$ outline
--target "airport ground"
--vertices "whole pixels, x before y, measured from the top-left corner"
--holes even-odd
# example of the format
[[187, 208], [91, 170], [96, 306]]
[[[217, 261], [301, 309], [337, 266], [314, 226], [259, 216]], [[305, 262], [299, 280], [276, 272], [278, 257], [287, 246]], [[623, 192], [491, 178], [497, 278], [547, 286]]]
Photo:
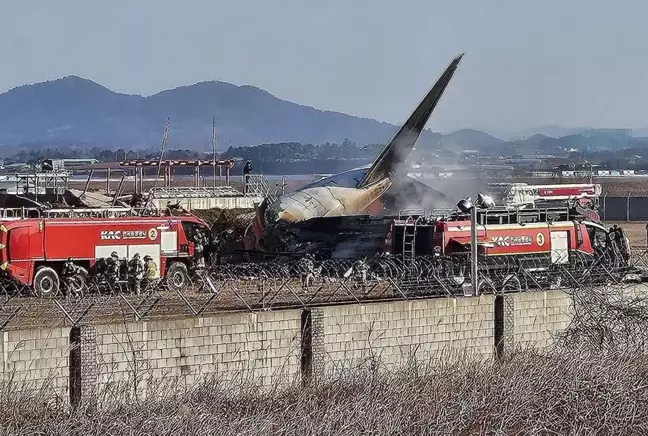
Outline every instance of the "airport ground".
[[613, 221], [608, 221], [604, 223], [607, 226], [617, 225], [625, 230], [626, 234], [630, 240], [631, 246], [633, 249], [647, 246], [647, 235], [646, 222], [635, 222]]

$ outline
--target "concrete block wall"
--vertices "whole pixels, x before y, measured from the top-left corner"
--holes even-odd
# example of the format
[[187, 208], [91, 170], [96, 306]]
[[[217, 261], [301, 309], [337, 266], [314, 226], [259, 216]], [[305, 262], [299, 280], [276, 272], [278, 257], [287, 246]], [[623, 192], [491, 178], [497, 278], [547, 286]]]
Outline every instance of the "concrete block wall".
[[[243, 379], [262, 385], [271, 385], [277, 382], [296, 380], [300, 374], [301, 310], [285, 310], [275, 312], [226, 314], [202, 318], [167, 321], [141, 322], [113, 325], [96, 326], [95, 335], [97, 383], [100, 387], [115, 384], [126, 384], [143, 395], [153, 382], [174, 380], [190, 386], [206, 376], [213, 376], [224, 381]], [[83, 365], [93, 365], [92, 361]]]
[[[98, 388], [129, 386], [129, 392], [144, 396], [160, 383], [172, 381], [190, 385], [206, 377], [272, 386], [277, 382], [291, 383], [310, 375], [329, 375], [353, 367], [375, 367], [393, 369], [413, 361], [422, 362], [445, 358], [449, 352], [460, 351], [486, 358], [519, 346], [544, 347], [551, 344], [555, 333], [567, 327], [571, 317], [571, 298], [562, 291], [528, 292], [495, 297], [491, 296], [429, 299], [320, 307], [303, 310], [283, 310], [255, 313], [227, 313], [200, 318], [155, 321], [37, 330], [9, 331], [0, 333], [0, 381], [14, 379], [33, 387], [40, 387], [47, 383], [56, 389], [57, 395], [64, 395], [72, 387], [78, 398]], [[495, 347], [498, 337], [503, 347]]]
[[49, 328], [42, 329], [7, 331], [1, 333], [0, 352], [0, 382], [4, 383], [7, 387], [12, 385], [24, 389], [37, 390], [42, 388], [51, 389], [58, 395], [63, 397], [67, 396], [68, 387], [69, 367], [68, 362], [70, 351], [69, 338], [70, 328]]
[[509, 323], [505, 331], [505, 339], [508, 347], [512, 346], [520, 348], [531, 347], [541, 349], [552, 345], [557, 333], [567, 328], [572, 318], [572, 301], [569, 295], [561, 291], [549, 291], [545, 292], [527, 292], [505, 295], [505, 322]]
[[483, 296], [475, 298], [449, 298], [324, 307], [315, 311], [313, 339], [313, 360], [316, 367], [315, 372], [323, 372], [327, 375], [353, 367], [379, 364], [392, 369], [413, 361], [424, 362], [441, 357], [446, 352], [459, 350], [485, 357], [492, 357], [494, 348], [493, 335], [494, 322], [493, 296]]

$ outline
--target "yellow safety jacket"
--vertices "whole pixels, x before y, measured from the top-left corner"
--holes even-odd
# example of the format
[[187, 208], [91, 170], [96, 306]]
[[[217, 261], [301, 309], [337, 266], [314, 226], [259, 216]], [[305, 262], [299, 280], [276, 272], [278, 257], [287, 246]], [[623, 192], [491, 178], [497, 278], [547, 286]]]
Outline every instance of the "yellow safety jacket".
[[153, 279], [157, 278], [157, 265], [152, 261], [148, 261], [146, 265], [145, 272], [147, 280], [148, 279]]

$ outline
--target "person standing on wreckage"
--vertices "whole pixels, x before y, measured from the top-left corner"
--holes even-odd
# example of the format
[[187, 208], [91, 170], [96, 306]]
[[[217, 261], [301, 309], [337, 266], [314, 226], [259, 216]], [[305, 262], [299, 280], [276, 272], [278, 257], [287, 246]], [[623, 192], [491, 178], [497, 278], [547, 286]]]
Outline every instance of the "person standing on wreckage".
[[315, 271], [314, 256], [310, 253], [306, 253], [303, 257], [299, 259], [297, 266], [301, 276], [302, 289], [307, 292], [311, 282], [314, 280], [315, 275]]
[[359, 277], [364, 287], [366, 284], [370, 267], [367, 261], [366, 256], [362, 256], [354, 265], [354, 269], [357, 277]]
[[205, 268], [204, 250], [206, 242], [207, 242], [201, 231], [196, 231], [194, 238], [194, 247], [196, 266], [199, 270]]

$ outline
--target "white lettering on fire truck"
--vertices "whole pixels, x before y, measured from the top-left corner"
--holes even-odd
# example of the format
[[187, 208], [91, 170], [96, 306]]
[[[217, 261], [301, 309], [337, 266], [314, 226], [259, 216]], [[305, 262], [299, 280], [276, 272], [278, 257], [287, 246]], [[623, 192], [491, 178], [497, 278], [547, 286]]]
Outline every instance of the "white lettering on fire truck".
[[123, 232], [123, 238], [126, 239], [141, 239], [146, 238], [147, 234], [144, 230], [128, 230]]
[[504, 236], [497, 236], [493, 237], [492, 242], [497, 245], [507, 247], [511, 246], [530, 245], [532, 244], [532, 240], [530, 236], [525, 235], [521, 236], [513, 236], [508, 235]]
[[100, 239], [103, 240], [117, 240], [121, 239], [121, 231], [111, 230], [102, 230], [100, 233]]

